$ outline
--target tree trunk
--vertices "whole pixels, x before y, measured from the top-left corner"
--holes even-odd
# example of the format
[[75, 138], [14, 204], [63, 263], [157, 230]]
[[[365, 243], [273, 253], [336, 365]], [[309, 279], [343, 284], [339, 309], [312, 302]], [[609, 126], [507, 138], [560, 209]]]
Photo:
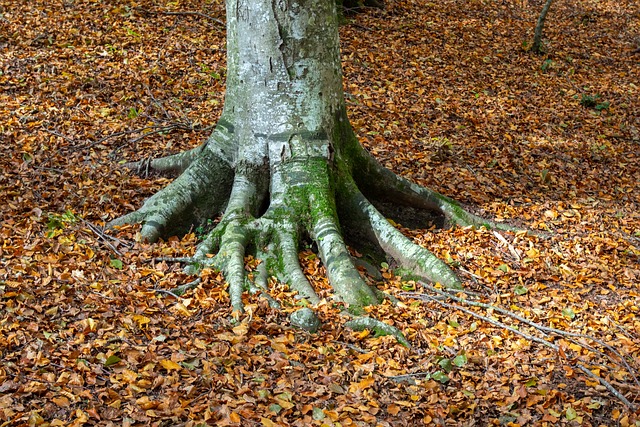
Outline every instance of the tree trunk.
[[546, 1], [540, 14], [535, 28], [534, 37], [532, 48], [532, 51], [539, 54], [542, 50], [542, 34], [546, 17], [553, 0], [546, 0]]
[[[375, 206], [391, 205], [432, 212], [446, 218], [450, 224], [487, 225], [485, 221], [468, 213], [452, 200], [409, 182], [385, 169], [359, 145], [347, 118], [343, 93], [335, 0], [227, 0], [227, 46], [228, 58], [227, 89], [223, 113], [215, 130], [204, 145], [187, 152], [151, 161], [149, 165], [152, 169], [182, 173], [175, 181], [152, 197], [137, 211], [114, 220], [111, 225], [138, 222], [143, 223], [142, 234], [149, 241], [186, 230], [191, 226], [222, 215], [220, 222], [199, 246], [191, 262], [192, 266], [210, 265], [221, 270], [229, 284], [231, 305], [241, 311], [243, 291], [266, 289], [268, 275], [275, 275], [314, 304], [319, 298], [301, 270], [298, 259], [298, 246], [302, 240], [311, 238], [315, 244], [337, 298], [354, 308], [379, 302], [378, 292], [367, 285], [356, 268], [344, 241], [340, 223], [349, 225], [349, 236], [357, 236], [357, 243], [367, 242], [416, 275], [452, 287], [460, 287], [460, 281], [446, 265], [425, 249], [413, 243], [393, 227]], [[261, 260], [255, 280], [249, 282], [245, 275], [244, 256], [250, 253]]]

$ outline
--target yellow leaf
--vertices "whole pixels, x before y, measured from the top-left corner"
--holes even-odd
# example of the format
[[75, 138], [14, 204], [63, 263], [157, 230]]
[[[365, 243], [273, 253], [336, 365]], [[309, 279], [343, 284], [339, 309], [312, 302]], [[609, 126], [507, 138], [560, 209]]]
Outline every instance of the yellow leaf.
[[231, 412], [229, 415], [229, 419], [233, 422], [235, 423], [239, 423], [241, 420], [239, 415], [235, 412]]
[[248, 330], [248, 324], [243, 322], [243, 323], [240, 324], [232, 329], [233, 331], [236, 335], [243, 336], [247, 334]]
[[147, 324], [150, 323], [150, 318], [149, 318], [145, 316], [136, 314], [136, 315], [133, 316], [134, 321], [136, 321], [137, 322], [139, 327], [143, 327], [142, 326]]
[[375, 381], [376, 380], [372, 377], [368, 377], [357, 383], [352, 383], [350, 389], [351, 390], [353, 391], [358, 390], [363, 390], [372, 386]]
[[370, 331], [367, 329], [365, 329], [358, 334], [357, 338], [359, 339], [363, 339], [370, 335]]
[[132, 384], [137, 380], [138, 374], [135, 372], [128, 369], [124, 369], [122, 372], [122, 378], [125, 383]]
[[279, 398], [275, 398], [276, 402], [283, 408], [286, 409], [290, 409], [295, 406], [293, 403], [289, 402]]
[[533, 248], [530, 249], [526, 251], [527, 256], [531, 258], [535, 258], [539, 257], [539, 252], [537, 249]]
[[169, 371], [174, 370], [179, 370], [183, 368], [178, 364], [177, 363], [170, 360], [165, 359], [160, 362], [160, 363], [165, 369]]
[[181, 303], [176, 303], [172, 308], [173, 311], [175, 311], [180, 314], [190, 317], [193, 314]]
[[273, 422], [270, 420], [266, 418], [261, 418], [261, 423], [266, 427], [277, 427], [277, 425]]

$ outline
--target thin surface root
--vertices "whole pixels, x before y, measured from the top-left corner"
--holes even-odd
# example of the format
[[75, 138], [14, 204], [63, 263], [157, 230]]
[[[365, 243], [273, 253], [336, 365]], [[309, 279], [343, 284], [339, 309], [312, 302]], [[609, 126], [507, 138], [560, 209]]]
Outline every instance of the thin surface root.
[[160, 173], [174, 173], [179, 174], [185, 171], [191, 164], [201, 153], [206, 146], [207, 145], [203, 144], [195, 148], [175, 154], [155, 159], [145, 159], [135, 162], [125, 163], [124, 167], [134, 170], [137, 173], [146, 176], [152, 171]]
[[377, 335], [390, 335], [396, 338], [399, 343], [408, 348], [412, 347], [409, 342], [401, 331], [397, 328], [391, 325], [389, 325], [379, 320], [369, 317], [357, 317], [345, 323], [345, 326], [355, 331], [359, 331], [368, 330], [372, 331]]

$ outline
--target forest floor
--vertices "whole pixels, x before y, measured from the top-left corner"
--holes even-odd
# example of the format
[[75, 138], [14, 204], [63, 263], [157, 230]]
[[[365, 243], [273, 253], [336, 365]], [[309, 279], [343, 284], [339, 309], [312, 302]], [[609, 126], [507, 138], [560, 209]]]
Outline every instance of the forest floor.
[[222, 2], [129, 0], [92, 1], [0, 0], [0, 257], [0, 426], [163, 425], [309, 425], [344, 426], [447, 425], [533, 425], [640, 426], [640, 125], [640, 11], [636, 0], [554, 2], [545, 29], [546, 54], [537, 55], [527, 51], [542, 1], [390, 0], [385, 10], [369, 10], [348, 18], [341, 30], [345, 84], [350, 115], [362, 143], [390, 169], [460, 201], [485, 217], [548, 233], [544, 236], [470, 229], [401, 230], [448, 262], [464, 281], [471, 300], [505, 308], [538, 324], [595, 338], [578, 337], [533, 327], [499, 311], [434, 297], [425, 284], [402, 280], [381, 264], [379, 278], [367, 278], [402, 302], [370, 308], [372, 315], [403, 330], [413, 346], [405, 349], [392, 338], [346, 329], [316, 256], [309, 248], [300, 255], [307, 275], [326, 299], [317, 309], [325, 326], [314, 336], [290, 326], [287, 315], [300, 304], [284, 284], [275, 284], [271, 292], [283, 307], [275, 311], [260, 297], [246, 295], [247, 313], [233, 320], [222, 276], [206, 269], [198, 287], [179, 298], [160, 292], [195, 279], [182, 273], [179, 265], [154, 259], [191, 254], [202, 230], [152, 245], [139, 242], [137, 226], [126, 227], [107, 238], [101, 229], [105, 222], [140, 207], [144, 199], [169, 182], [168, 178], [139, 176], [118, 166], [125, 162], [174, 152], [203, 143], [222, 110], [225, 70], [224, 12]]

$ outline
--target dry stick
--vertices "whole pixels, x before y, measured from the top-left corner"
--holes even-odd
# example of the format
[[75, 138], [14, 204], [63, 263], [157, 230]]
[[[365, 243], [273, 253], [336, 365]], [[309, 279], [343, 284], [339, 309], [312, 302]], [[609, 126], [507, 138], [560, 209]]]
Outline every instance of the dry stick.
[[201, 12], [193, 11], [182, 11], [172, 12], [164, 11], [159, 13], [166, 15], [189, 15], [202, 17], [217, 23], [221, 25], [225, 26], [225, 23], [221, 20]]
[[140, 7], [136, 9], [142, 10], [145, 13], [153, 15], [159, 15], [157, 14], [166, 15], [172, 15], [199, 16], [217, 23], [223, 26], [226, 24], [221, 20], [204, 13], [196, 11], [173, 11], [175, 12], [169, 11], [153, 11], [146, 9]]
[[342, 341], [335, 341], [335, 342], [343, 345], [350, 349], [362, 354], [365, 354], [369, 352], [370, 351], [361, 348], [355, 345]]
[[483, 278], [480, 276], [473, 273], [472, 272], [465, 269], [461, 267], [458, 267], [458, 271], [459, 270], [467, 274], [473, 278], [474, 279], [478, 279], [482, 280]]
[[506, 240], [506, 238], [496, 231], [493, 231], [493, 235], [500, 241], [507, 246], [507, 247], [509, 251], [514, 257], [519, 263], [521, 259], [520, 256], [515, 249], [511, 243]]
[[121, 136], [127, 135], [135, 133], [141, 132], [148, 129], [153, 129], [153, 127], [148, 126], [146, 127], [131, 130], [116, 132], [108, 135], [100, 139], [93, 142], [86, 147], [86, 148], [90, 148], [103, 142], [107, 140]]
[[168, 290], [162, 289], [154, 289], [155, 292], [168, 294], [169, 295], [179, 300], [181, 299], [181, 296], [178, 295]]
[[158, 108], [161, 110], [167, 120], [171, 120], [172, 118], [170, 114], [168, 112], [164, 107], [161, 102], [156, 99], [153, 94], [148, 85], [145, 85], [145, 88], [148, 95], [151, 99], [152, 103]]
[[177, 287], [172, 290], [175, 294], [179, 295], [183, 295], [186, 291], [196, 288], [201, 282], [203, 280], [199, 277], [194, 280], [190, 282], [183, 285], [181, 285]]
[[190, 130], [193, 131], [194, 129], [184, 125], [180, 123], [174, 123], [169, 125], [160, 127], [156, 127], [154, 130], [150, 131], [128, 141], [128, 143], [134, 143], [139, 141], [149, 136], [159, 133], [165, 132], [176, 129]]
[[[425, 298], [435, 302], [447, 308], [461, 311], [493, 325], [509, 331], [530, 341], [535, 342], [552, 349], [557, 353], [561, 355], [561, 350], [559, 346], [543, 339], [518, 330], [504, 323], [492, 319], [455, 304], [450, 304], [439, 300], [429, 295], [423, 294], [422, 295], [416, 294], [419, 298]], [[617, 398], [633, 411], [635, 411], [635, 406], [623, 395], [608, 382], [602, 378], [592, 373], [590, 370], [580, 363], [573, 365], [579, 369], [591, 378], [596, 379]], [[472, 303], [469, 301], [462, 301], [466, 303]]]
[[633, 411], [637, 408], [629, 401], [611, 384], [602, 378], [598, 376], [592, 372], [582, 364], [579, 363], [575, 365], [585, 374], [593, 379], [597, 380], [600, 384], [606, 388], [615, 396], [619, 399]]
[[195, 258], [187, 257], [157, 257], [146, 261], [167, 262], [188, 263], [192, 263], [196, 262]]
[[71, 144], [76, 144], [76, 141], [65, 135], [60, 133], [46, 128], [43, 128], [41, 129], [50, 134], [61, 138], [65, 140]]
[[119, 256], [122, 256], [122, 254], [114, 245], [109, 242], [108, 238], [110, 238], [120, 242], [120, 240], [111, 236], [106, 235], [100, 228], [89, 222], [81, 218], [82, 222], [95, 234], [116, 254]]
[[628, 338], [633, 341], [640, 341], [640, 339], [636, 336], [635, 336], [621, 326], [617, 324], [617, 323], [607, 316], [604, 318], [615, 325], [618, 330]]
[[[419, 282], [425, 287], [431, 291], [450, 298], [458, 302], [496, 311], [502, 314], [506, 315], [541, 331], [552, 333], [562, 336], [569, 337], [583, 338], [588, 339], [602, 346], [617, 356], [632, 377], [636, 385], [640, 386], [640, 383], [634, 373], [636, 372], [628, 363], [624, 357], [613, 347], [605, 342], [595, 337], [589, 335], [561, 330], [551, 327], [544, 326], [523, 317], [511, 311], [495, 306], [458, 297], [446, 292], [440, 290], [424, 282]], [[616, 363], [610, 356], [600, 351], [582, 343], [577, 342], [570, 340], [576, 344], [608, 358], [613, 362]]]

